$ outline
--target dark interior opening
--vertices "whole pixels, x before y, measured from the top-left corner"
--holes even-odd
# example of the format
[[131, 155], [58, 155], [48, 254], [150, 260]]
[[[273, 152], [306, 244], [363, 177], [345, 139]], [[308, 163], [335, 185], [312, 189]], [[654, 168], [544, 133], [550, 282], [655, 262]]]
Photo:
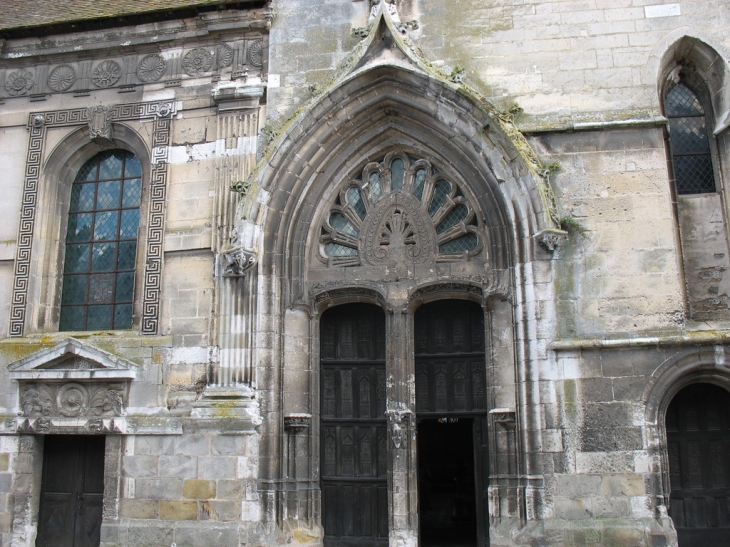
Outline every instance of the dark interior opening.
[[446, 416], [438, 418], [420, 419], [418, 423], [419, 499], [420, 543], [421, 547], [475, 547], [477, 543], [477, 532], [473, 432], [473, 420], [469, 418]]

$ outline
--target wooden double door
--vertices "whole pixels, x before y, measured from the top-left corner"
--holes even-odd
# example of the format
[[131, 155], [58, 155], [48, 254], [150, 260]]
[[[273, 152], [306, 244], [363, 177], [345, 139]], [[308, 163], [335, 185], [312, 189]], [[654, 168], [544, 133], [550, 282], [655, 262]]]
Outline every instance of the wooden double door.
[[45, 437], [38, 533], [35, 547], [98, 547], [100, 543], [104, 481], [104, 468], [105, 436], [58, 435]]
[[680, 391], [672, 401], [667, 411], [666, 424], [671, 489], [669, 513], [677, 530], [680, 547], [705, 547], [730, 545], [730, 393], [720, 387], [709, 384], [693, 384]]
[[[323, 314], [320, 325], [320, 412], [322, 515], [325, 532], [324, 545], [340, 547], [383, 546], [388, 545], [388, 434], [386, 418], [386, 332], [384, 311], [375, 305], [349, 304], [336, 307]], [[422, 480], [422, 490], [430, 489], [430, 501], [453, 514], [443, 526], [422, 529], [422, 545], [429, 545], [429, 541], [459, 531], [463, 545], [483, 546], [487, 544], [486, 498], [488, 463], [483, 311], [479, 305], [465, 301], [447, 301], [420, 306], [415, 318], [415, 345], [418, 453], [421, 477], [430, 472], [435, 481]], [[447, 488], [449, 482], [459, 483], [457, 490]], [[450, 448], [439, 458], [439, 447]], [[431, 516], [421, 510], [422, 520]]]

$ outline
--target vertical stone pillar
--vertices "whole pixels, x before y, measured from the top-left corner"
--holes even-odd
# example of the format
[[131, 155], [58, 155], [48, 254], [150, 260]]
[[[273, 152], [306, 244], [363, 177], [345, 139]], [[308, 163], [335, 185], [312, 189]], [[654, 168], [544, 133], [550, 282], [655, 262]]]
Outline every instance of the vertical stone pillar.
[[417, 474], [415, 444], [415, 433], [416, 423], [414, 410], [415, 398], [412, 322], [406, 305], [398, 306], [389, 316], [387, 330], [389, 345], [386, 352], [386, 393], [390, 459], [389, 504], [389, 547], [416, 547], [418, 543]]

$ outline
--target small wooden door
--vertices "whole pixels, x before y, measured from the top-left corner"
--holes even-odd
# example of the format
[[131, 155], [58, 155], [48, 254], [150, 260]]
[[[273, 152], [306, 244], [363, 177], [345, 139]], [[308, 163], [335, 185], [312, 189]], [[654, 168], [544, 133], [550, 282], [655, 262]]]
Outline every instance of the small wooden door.
[[[418, 436], [419, 488], [431, 490], [429, 502], [420, 508], [421, 545], [453, 545], [475, 547], [485, 547], [489, 544], [488, 529], [488, 505], [489, 455], [487, 419], [484, 311], [476, 303], [459, 300], [427, 303], [418, 309], [415, 316], [416, 409], [419, 422]], [[473, 467], [467, 473], [473, 483], [470, 490], [473, 500], [473, 512], [469, 519], [464, 511], [459, 511], [457, 505], [465, 503], [457, 498], [467, 490], [461, 489], [453, 500], [445, 489], [440, 504], [455, 503], [451, 522], [445, 520], [441, 530], [435, 528], [434, 511], [438, 510], [434, 484], [428, 484], [437, 473], [446, 473], [424, 451], [429, 449], [429, 428], [441, 429], [447, 435], [447, 424], [453, 424], [454, 431], [450, 449], [457, 452], [470, 451], [468, 458], [459, 460], [459, 465], [468, 460]], [[457, 482], [466, 475], [465, 470], [456, 470], [453, 481]], [[456, 434], [456, 424], [462, 424], [460, 436]], [[450, 543], [443, 543], [444, 537], [451, 537]], [[449, 462], [442, 458], [444, 466], [448, 467]], [[452, 531], [450, 526], [459, 530], [458, 534]]]
[[709, 384], [694, 384], [680, 391], [671, 402], [667, 412], [666, 423], [671, 489], [670, 514], [678, 531], [679, 547], [730, 545], [730, 394], [720, 387]]
[[322, 511], [325, 534], [324, 545], [341, 547], [388, 546], [387, 467], [387, 429], [385, 415], [385, 319], [382, 309], [372, 305], [354, 304], [340, 306], [327, 311], [322, 317], [320, 330], [321, 340], [321, 407], [321, 469]]
[[100, 543], [100, 530], [102, 518], [105, 437], [101, 436], [46, 436], [45, 441], [38, 532], [36, 547], [98, 547]]

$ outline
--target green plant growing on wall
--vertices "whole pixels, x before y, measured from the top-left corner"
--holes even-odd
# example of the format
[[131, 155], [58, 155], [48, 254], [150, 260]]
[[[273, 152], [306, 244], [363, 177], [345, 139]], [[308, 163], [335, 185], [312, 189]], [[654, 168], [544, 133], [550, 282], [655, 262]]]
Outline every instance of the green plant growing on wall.
[[579, 235], [583, 238], [586, 238], [589, 230], [582, 224], [574, 218], [570, 216], [564, 216], [559, 219], [560, 230], [563, 230], [571, 235]]

